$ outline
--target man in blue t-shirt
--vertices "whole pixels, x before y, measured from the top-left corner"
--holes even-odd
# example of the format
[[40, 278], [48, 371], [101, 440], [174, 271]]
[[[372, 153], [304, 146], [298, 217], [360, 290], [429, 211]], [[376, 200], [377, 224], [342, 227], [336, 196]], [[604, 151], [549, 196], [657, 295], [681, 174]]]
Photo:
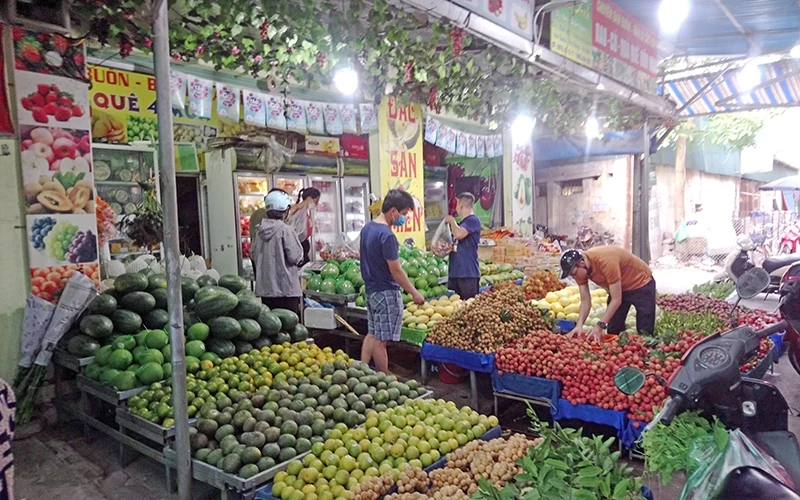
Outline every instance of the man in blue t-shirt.
[[407, 220], [407, 215], [414, 207], [414, 200], [408, 192], [397, 190], [389, 190], [383, 201], [381, 214], [362, 228], [360, 235], [360, 251], [361, 273], [365, 283], [366, 291], [368, 319], [368, 334], [362, 345], [361, 361], [367, 364], [372, 360], [380, 371], [388, 374], [388, 357], [386, 347], [388, 341], [399, 341], [404, 307], [400, 292], [401, 287], [412, 296], [414, 302], [420, 305], [424, 303], [424, 298], [410, 281], [398, 260], [398, 242], [390, 226], [403, 226]]
[[449, 256], [449, 271], [448, 288], [454, 291], [464, 299], [472, 298], [478, 293], [480, 274], [478, 258], [478, 247], [482, 227], [480, 220], [474, 213], [475, 196], [468, 192], [458, 194], [456, 210], [462, 222], [458, 225], [452, 216], [448, 216], [444, 219], [450, 226], [453, 237], [456, 242], [456, 248]]

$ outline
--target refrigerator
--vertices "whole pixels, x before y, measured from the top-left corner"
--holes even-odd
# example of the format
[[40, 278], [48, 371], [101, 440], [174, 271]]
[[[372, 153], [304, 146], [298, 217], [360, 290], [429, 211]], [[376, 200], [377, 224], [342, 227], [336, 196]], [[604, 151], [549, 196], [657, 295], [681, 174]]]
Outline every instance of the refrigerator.
[[326, 260], [320, 255], [326, 246], [336, 244], [337, 236], [342, 230], [342, 224], [340, 188], [340, 179], [333, 176], [307, 176], [307, 186], [317, 188], [320, 192], [320, 200], [317, 206], [312, 234], [311, 255], [312, 260]]
[[424, 166], [424, 194], [425, 220], [427, 227], [426, 236], [426, 240], [430, 241], [438, 227], [448, 212], [447, 167], [438, 167]]
[[294, 203], [303, 188], [308, 187], [305, 176], [297, 175], [281, 175], [275, 174], [273, 177], [273, 187], [282, 189], [287, 192], [292, 199]]
[[235, 171], [234, 176], [234, 188], [236, 227], [239, 268], [239, 275], [252, 281], [254, 277], [250, 255], [251, 240], [250, 227], [250, 216], [257, 210], [264, 207], [264, 198], [270, 189], [270, 185], [267, 174], [259, 172]]
[[349, 241], [353, 241], [359, 237], [361, 230], [369, 220], [368, 208], [370, 204], [369, 195], [370, 195], [369, 180], [367, 177], [354, 177], [342, 177], [342, 189], [344, 232]]

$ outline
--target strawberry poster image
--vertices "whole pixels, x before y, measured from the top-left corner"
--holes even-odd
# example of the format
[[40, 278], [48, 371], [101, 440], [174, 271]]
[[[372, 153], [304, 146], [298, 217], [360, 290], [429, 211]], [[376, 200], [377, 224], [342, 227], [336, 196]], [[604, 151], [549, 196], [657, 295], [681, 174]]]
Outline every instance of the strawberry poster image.
[[18, 119], [21, 125], [37, 125], [54, 126], [73, 129], [90, 129], [90, 122], [88, 91], [88, 85], [80, 81], [49, 75], [45, 76], [27, 72], [21, 71], [16, 73]]
[[30, 215], [49, 214], [95, 214], [94, 180], [90, 136], [88, 130], [75, 130], [26, 125], [20, 128], [23, 187], [26, 203], [26, 213]]
[[39, 33], [30, 32], [18, 27], [12, 27], [12, 36], [14, 43], [14, 62], [16, 71], [24, 71], [44, 75], [54, 75], [76, 80], [87, 82], [87, 78], [83, 40], [71, 39], [59, 34]]
[[84, 274], [99, 286], [100, 280], [99, 266], [97, 262], [85, 264], [71, 264], [60, 266], [53, 266], [34, 268], [30, 267], [31, 285], [31, 293], [36, 296], [52, 302], [57, 302], [70, 277], [76, 272], [80, 272]]

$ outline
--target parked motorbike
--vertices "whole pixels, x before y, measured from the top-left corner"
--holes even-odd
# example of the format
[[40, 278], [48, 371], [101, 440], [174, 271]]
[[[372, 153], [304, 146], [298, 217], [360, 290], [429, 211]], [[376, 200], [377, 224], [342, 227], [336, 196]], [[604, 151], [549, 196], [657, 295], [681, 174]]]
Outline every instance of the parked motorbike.
[[[680, 367], [666, 383], [670, 397], [644, 431], [648, 431], [660, 422], [668, 426], [676, 414], [688, 410], [699, 410], [707, 416], [716, 416], [728, 429], [739, 429], [782, 465], [797, 488], [800, 484], [800, 448], [795, 435], [788, 430], [789, 407], [786, 400], [777, 388], [768, 382], [742, 377], [738, 368], [758, 352], [760, 339], [781, 331], [800, 328], [800, 266], [798, 266], [798, 280], [786, 285], [780, 308], [784, 321], [758, 331], [748, 327], [739, 327], [725, 333], [717, 333], [697, 343], [682, 358]], [[800, 500], [800, 496], [778, 479], [761, 470], [750, 467], [739, 467], [732, 470], [723, 481], [722, 494], [717, 498], [763, 500], [785, 499]], [[770, 277], [763, 269], [752, 268], [741, 275], [737, 283], [739, 298], [752, 298], [770, 286]], [[615, 385], [626, 394], [634, 394], [644, 386], [646, 375], [636, 368], [626, 367], [619, 370], [615, 376]], [[797, 349], [797, 343], [790, 345], [790, 352]], [[792, 363], [793, 368], [799, 372], [797, 364]]]
[[560, 250], [564, 250], [566, 247], [567, 239], [567, 235], [560, 235], [551, 233], [547, 225], [539, 224], [534, 224], [534, 236], [539, 240], [548, 241], [546, 242], [557, 244]]
[[780, 240], [779, 251], [780, 254], [792, 254], [798, 252], [798, 241], [800, 241], [800, 224], [794, 223], [789, 225], [783, 233]]
[[[752, 257], [752, 252], [756, 245], [748, 235], [740, 235], [737, 239], [737, 248], [730, 253], [726, 259], [726, 271], [729, 278], [736, 282], [747, 270], [758, 267], [754, 264]], [[766, 258], [761, 266], [768, 274], [770, 278], [770, 284], [765, 290], [768, 294], [777, 292], [780, 286], [781, 279], [792, 264], [800, 261], [800, 253], [794, 254], [782, 255]]]
[[784, 275], [781, 280], [779, 291], [780, 299], [780, 304], [779, 308], [782, 318], [787, 321], [787, 326], [782, 345], [793, 368], [800, 373], [800, 262], [790, 266]]
[[570, 248], [583, 249], [588, 249], [597, 246], [612, 245], [614, 242], [614, 236], [610, 231], [605, 231], [601, 233], [597, 233], [587, 226], [582, 226], [578, 228], [576, 237], [574, 241], [568, 241]]

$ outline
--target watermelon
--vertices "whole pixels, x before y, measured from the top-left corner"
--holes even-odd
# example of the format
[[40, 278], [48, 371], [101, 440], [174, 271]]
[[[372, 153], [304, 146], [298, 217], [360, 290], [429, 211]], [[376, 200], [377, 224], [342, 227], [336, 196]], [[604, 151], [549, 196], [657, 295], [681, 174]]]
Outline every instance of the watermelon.
[[291, 342], [291, 337], [288, 333], [284, 332], [280, 332], [275, 336], [274, 343], [277, 344], [281, 344], [287, 342]]
[[161, 274], [153, 274], [148, 277], [148, 286], [147, 291], [151, 291], [159, 289], [166, 289], [167, 285], [167, 281], [165, 276]]
[[257, 319], [257, 321], [261, 328], [261, 334], [268, 336], [273, 336], [281, 330], [282, 324], [280, 318], [273, 313], [264, 305]]
[[235, 347], [235, 354], [238, 355], [249, 353], [255, 347], [251, 343], [240, 340], [234, 340], [233, 343]]
[[96, 351], [100, 348], [100, 344], [95, 338], [82, 334], [78, 334], [70, 339], [67, 345], [67, 351], [74, 356], [81, 358], [94, 356]]
[[239, 300], [233, 293], [217, 293], [197, 301], [195, 307], [195, 312], [200, 319], [204, 320], [215, 317], [224, 315], [234, 310], [238, 304]]
[[229, 340], [211, 337], [204, 342], [206, 347], [207, 352], [212, 352], [218, 355], [222, 358], [227, 358], [235, 355], [235, 345]]
[[115, 331], [124, 334], [131, 334], [138, 333], [142, 324], [141, 316], [135, 312], [123, 309], [119, 309], [112, 314], [111, 319]]
[[299, 319], [297, 314], [292, 311], [285, 309], [277, 308], [269, 311], [280, 319], [281, 325], [281, 330], [287, 332], [292, 331], [298, 323]]
[[168, 310], [168, 298], [167, 300], [168, 293], [165, 288], [158, 288], [152, 290], [149, 292], [154, 298], [156, 302], [155, 304], [155, 308], [159, 309]]
[[156, 307], [156, 299], [149, 293], [142, 291], [128, 293], [120, 298], [119, 304], [121, 308], [129, 310], [141, 315], [144, 315], [148, 313]]
[[309, 336], [309, 333], [305, 326], [301, 324], [297, 324], [292, 331], [289, 332], [292, 342], [298, 342], [307, 340]]
[[143, 324], [149, 329], [161, 329], [165, 327], [169, 322], [169, 315], [168, 311], [161, 309], [154, 309], [146, 314], [143, 319]]
[[241, 291], [237, 295], [239, 298], [239, 302], [230, 315], [238, 319], [251, 318], [257, 318], [261, 310], [261, 303], [259, 299], [254, 296], [241, 296]]
[[140, 273], [126, 273], [117, 277], [114, 282], [114, 288], [121, 296], [136, 291], [145, 291], [149, 285], [148, 277]]
[[217, 286], [205, 286], [195, 293], [193, 299], [197, 302], [209, 296], [221, 293], [231, 293], [228, 289]]
[[91, 301], [87, 307], [87, 312], [90, 314], [95, 314], [109, 316], [117, 309], [117, 301], [114, 296], [107, 294], [100, 294]]
[[241, 327], [241, 331], [239, 334], [238, 339], [245, 341], [251, 341], [256, 339], [261, 336], [261, 327], [257, 321], [253, 319], [246, 318], [244, 319], [240, 319], [238, 320]]
[[182, 277], [181, 282], [182, 298], [184, 303], [186, 303], [193, 299], [195, 294], [200, 288], [195, 280], [191, 278], [186, 277]]
[[111, 319], [105, 316], [99, 315], [87, 315], [82, 318], [79, 325], [81, 333], [93, 338], [100, 339], [110, 336], [114, 330], [114, 325]]
[[257, 297], [255, 293], [249, 289], [245, 288], [236, 292], [237, 297], [241, 298], [244, 297]]
[[208, 275], [203, 275], [199, 277], [196, 280], [199, 287], [212, 286], [216, 286], [217, 282], [212, 276]]
[[266, 336], [262, 336], [257, 339], [251, 342], [254, 348], [259, 349], [261, 349], [265, 347], [271, 347], [273, 342], [271, 341], [273, 340]]
[[238, 320], [225, 316], [220, 316], [218, 317], [213, 317], [207, 321], [210, 331], [210, 335], [214, 337], [229, 340], [236, 338], [241, 334], [241, 326]]
[[243, 278], [239, 276], [229, 274], [221, 276], [218, 282], [218, 286], [226, 288], [235, 294], [239, 291], [248, 287], [248, 282]]

